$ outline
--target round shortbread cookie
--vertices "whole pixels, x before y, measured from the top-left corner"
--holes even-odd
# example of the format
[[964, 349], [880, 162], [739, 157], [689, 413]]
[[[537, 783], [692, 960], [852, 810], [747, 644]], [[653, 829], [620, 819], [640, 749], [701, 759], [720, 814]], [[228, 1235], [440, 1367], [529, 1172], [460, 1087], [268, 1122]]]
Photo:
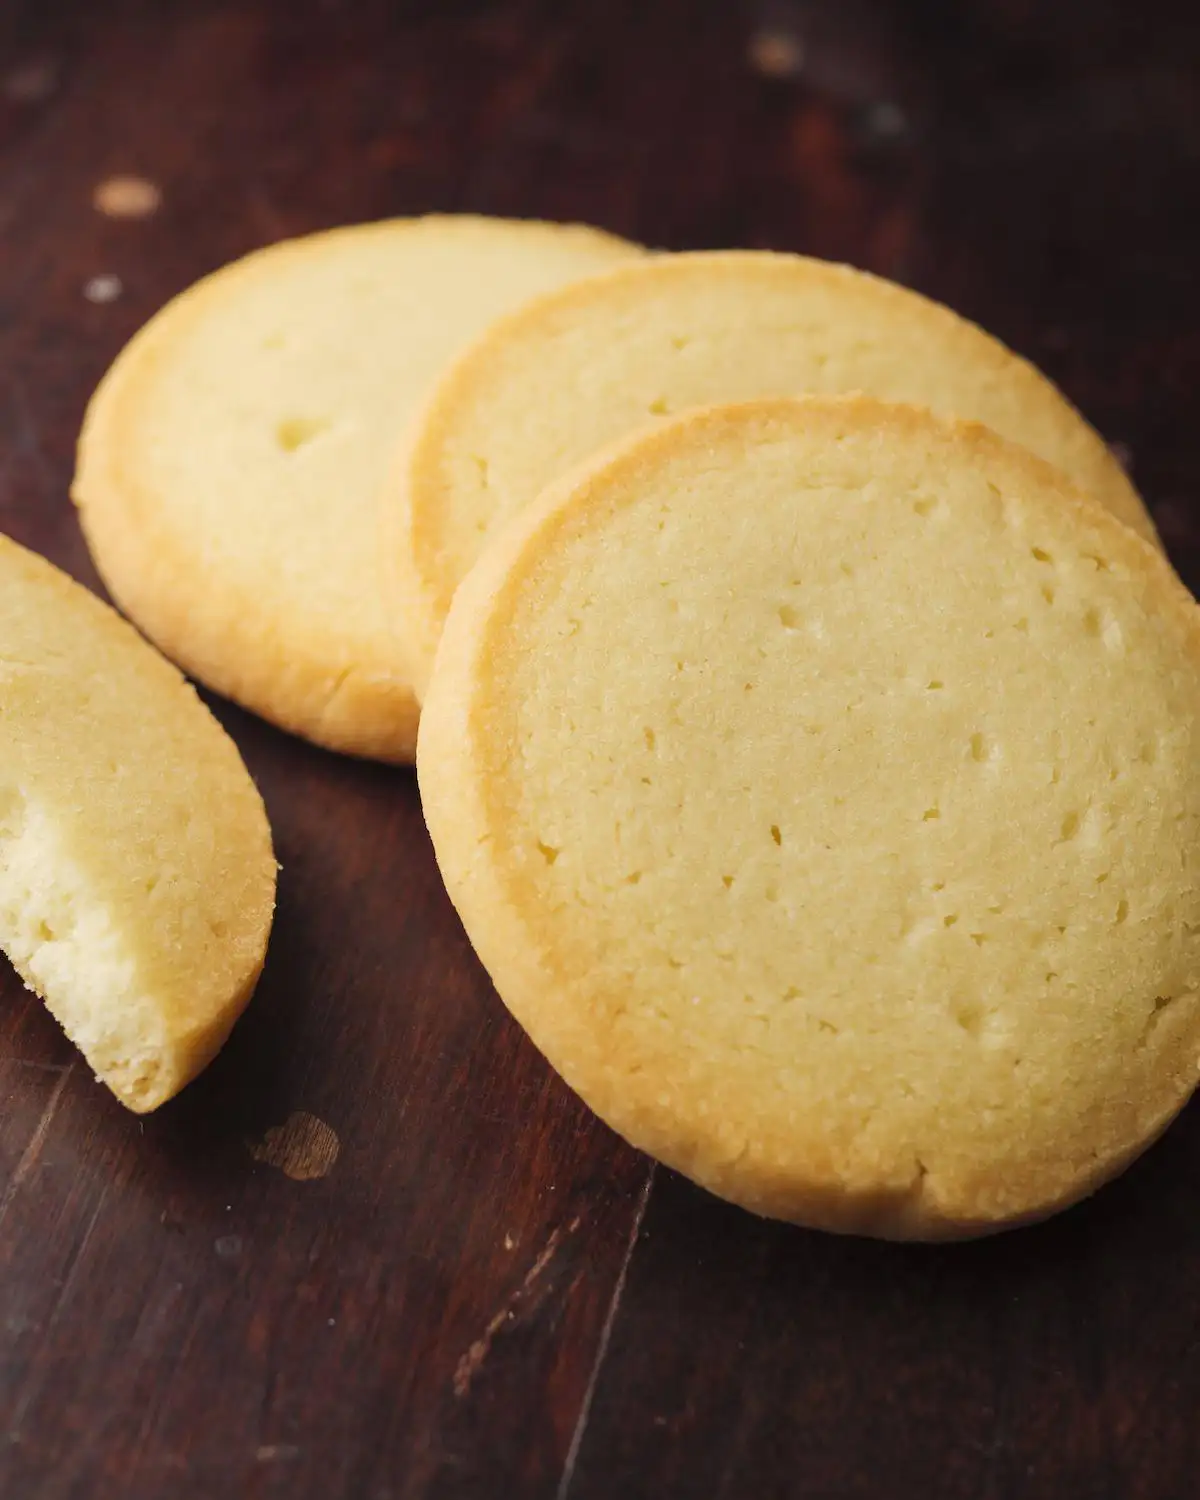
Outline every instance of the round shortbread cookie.
[[778, 395], [863, 393], [981, 422], [1052, 462], [1134, 528], [1153, 540], [1154, 527], [1128, 479], [1101, 439], [1045, 377], [982, 330], [916, 293], [847, 267], [792, 255], [752, 252], [707, 252], [659, 257], [593, 277], [538, 299], [489, 328], [438, 383], [393, 468], [385, 495], [385, 542], [396, 569], [397, 611], [414, 650], [417, 692], [422, 696], [451, 597], [496, 527], [579, 461], [650, 421], [700, 405]]
[[1162, 555], [1039, 460], [985, 428], [863, 398], [808, 398], [712, 408], [642, 433], [517, 517], [464, 582], [451, 609], [421, 722], [417, 773], [438, 862], [470, 937], [506, 1004], [569, 1084], [624, 1137], [721, 1195], [760, 1213], [840, 1231], [918, 1238], [966, 1237], [1044, 1215], [1089, 1193], [1155, 1138], [1194, 1090], [1200, 1060], [1200, 613]]
[[276, 868], [264, 805], [232, 742], [181, 675], [109, 607], [40, 558], [0, 536], [0, 944], [29, 987], [38, 992], [97, 1074], [130, 1109], [151, 1111], [184, 1086], [213, 1057], [251, 996], [263, 964], [273, 914]]
[[125, 348], [95, 394], [82, 433], [73, 494], [95, 563], [117, 603], [165, 652], [197, 679], [283, 727], [338, 751], [401, 762], [413, 759], [417, 715], [404, 648], [385, 604], [378, 560], [378, 494], [398, 433], [436, 375], [489, 321], [538, 293], [640, 253], [635, 246], [591, 228], [461, 216], [392, 221], [337, 230], [269, 247], [217, 272], [169, 303]]

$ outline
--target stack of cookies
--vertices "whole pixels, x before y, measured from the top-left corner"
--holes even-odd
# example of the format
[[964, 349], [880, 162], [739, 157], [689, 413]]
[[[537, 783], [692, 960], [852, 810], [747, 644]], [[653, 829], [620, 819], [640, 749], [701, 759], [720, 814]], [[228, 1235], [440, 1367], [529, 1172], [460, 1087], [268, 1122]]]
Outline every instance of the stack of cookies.
[[1163, 556], [1141, 499], [1098, 435], [1037, 370], [946, 309], [875, 277], [795, 256], [759, 253], [657, 254], [581, 227], [438, 218], [348, 229], [264, 251], [208, 279], [161, 312], [121, 355], [88, 410], [74, 495], [96, 564], [123, 610], [187, 672], [282, 726], [340, 751], [416, 765], [427, 819], [449, 892], [504, 1002], [568, 1083], [624, 1137], [723, 1196], [758, 1212], [828, 1229], [905, 1238], [970, 1236], [1043, 1216], [1095, 1189], [1155, 1139], [1195, 1088], [1200, 1059], [1200, 614]]

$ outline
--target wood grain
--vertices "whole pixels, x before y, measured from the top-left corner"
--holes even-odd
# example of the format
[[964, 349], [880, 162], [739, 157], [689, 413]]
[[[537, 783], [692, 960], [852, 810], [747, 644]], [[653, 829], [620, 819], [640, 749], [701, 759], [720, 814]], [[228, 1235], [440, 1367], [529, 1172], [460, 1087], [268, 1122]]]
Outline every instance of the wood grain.
[[[27, 1497], [372, 1497], [817, 1496], [1176, 1500], [1195, 1491], [1200, 1393], [1200, 1118], [1193, 1109], [1126, 1179], [1054, 1224], [984, 1245], [932, 1251], [837, 1241], [751, 1220], [648, 1164], [586, 1114], [508, 1021], [471, 953], [437, 878], [411, 775], [338, 761], [217, 704], [265, 793], [283, 865], [278, 923], [262, 989], [224, 1054], [180, 1100], [141, 1123], [110, 1100], [7, 969], [0, 973], [0, 1495]], [[67, 498], [74, 438], [89, 390], [122, 343], [168, 296], [225, 260], [273, 239], [346, 220], [435, 209], [583, 218], [666, 247], [759, 244], [846, 258], [948, 300], [1042, 363], [1127, 457], [1186, 579], [1200, 585], [1200, 444], [1193, 409], [1200, 344], [1195, 268], [1200, 262], [1200, 17], [1190, 0], [762, 0], [513, 0], [417, 4], [370, 0], [16, 0], [0, 9], [0, 527], [96, 586]], [[309, 1114], [333, 1132], [300, 1180], [262, 1158], [266, 1132]], [[161, 189], [161, 208], [143, 218], [107, 217], [92, 205], [98, 183], [134, 173]]]

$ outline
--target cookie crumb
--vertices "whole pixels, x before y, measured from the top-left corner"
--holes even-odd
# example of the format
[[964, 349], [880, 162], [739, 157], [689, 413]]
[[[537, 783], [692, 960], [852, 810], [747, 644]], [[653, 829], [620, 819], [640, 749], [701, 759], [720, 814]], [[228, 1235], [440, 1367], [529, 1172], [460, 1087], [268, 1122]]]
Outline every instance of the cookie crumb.
[[92, 195], [92, 204], [96, 211], [110, 218], [137, 219], [150, 217], [161, 207], [162, 195], [160, 188], [150, 180], [134, 175], [116, 175], [98, 184]]

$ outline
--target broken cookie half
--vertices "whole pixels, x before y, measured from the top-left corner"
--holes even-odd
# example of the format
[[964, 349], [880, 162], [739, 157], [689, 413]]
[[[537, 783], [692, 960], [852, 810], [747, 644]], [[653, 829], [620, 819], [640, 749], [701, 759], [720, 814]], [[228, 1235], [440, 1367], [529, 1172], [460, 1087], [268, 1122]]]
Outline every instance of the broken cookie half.
[[40, 995], [96, 1073], [129, 1109], [147, 1113], [175, 1094], [212, 1059], [247, 1003], [262, 969], [273, 913], [277, 869], [264, 805], [234, 745], [182, 676], [111, 609], [41, 558], [0, 536], [0, 944], [27, 985]]

